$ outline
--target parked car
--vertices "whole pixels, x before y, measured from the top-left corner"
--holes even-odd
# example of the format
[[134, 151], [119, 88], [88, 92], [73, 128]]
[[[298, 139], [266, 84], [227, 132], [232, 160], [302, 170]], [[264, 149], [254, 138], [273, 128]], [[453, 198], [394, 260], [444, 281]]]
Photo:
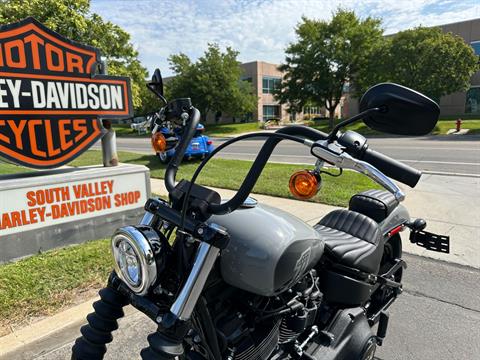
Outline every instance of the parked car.
[[131, 129], [138, 132], [139, 136], [141, 133], [146, 134], [150, 128], [153, 116], [154, 115], [150, 114], [146, 116], [137, 117], [133, 118], [133, 120], [130, 126]]

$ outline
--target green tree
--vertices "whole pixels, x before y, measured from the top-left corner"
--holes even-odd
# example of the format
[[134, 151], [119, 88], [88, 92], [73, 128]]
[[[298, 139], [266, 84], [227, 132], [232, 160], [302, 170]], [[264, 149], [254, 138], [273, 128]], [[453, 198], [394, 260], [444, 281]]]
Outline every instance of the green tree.
[[139, 61], [137, 52], [130, 41], [130, 35], [120, 27], [108, 21], [103, 20], [101, 16], [90, 11], [90, 0], [7, 0], [0, 2], [0, 23], [5, 24], [17, 21], [32, 16], [53, 30], [70, 39], [100, 48], [102, 56], [106, 57], [108, 73], [112, 75], [118, 75], [129, 76], [132, 80], [132, 92], [135, 111], [142, 109], [142, 100], [147, 91], [145, 84], [146, 70]]
[[439, 28], [418, 27], [413, 29], [400, 32], [388, 39], [387, 59], [384, 64], [384, 80], [391, 81], [414, 89], [438, 101], [441, 96], [458, 91], [467, 90], [470, 86], [471, 77], [479, 68], [479, 57], [475, 55], [472, 47], [465, 43], [461, 37], [449, 33], [445, 33]]
[[292, 111], [300, 111], [307, 102], [323, 105], [330, 112], [330, 127], [333, 127], [334, 115], [336, 109], [339, 104], [347, 84], [354, 88], [362, 88], [375, 81], [371, 72], [364, 71], [365, 66], [371, 62], [373, 56], [377, 54], [383, 41], [380, 20], [369, 17], [363, 20], [358, 18], [353, 11], [339, 9], [333, 14], [333, 18], [329, 21], [315, 20], [303, 18], [301, 23], [296, 27], [297, 41], [287, 46], [285, 63], [279, 67], [285, 74], [283, 83], [276, 95], [280, 103], [288, 103]]
[[242, 72], [239, 61], [237, 60], [238, 52], [227, 46], [226, 52], [222, 52], [217, 44], [209, 44], [203, 56], [199, 58], [196, 62], [192, 62], [187, 55], [181, 53], [169, 56], [169, 61], [176, 76], [171, 79], [167, 83], [169, 95], [176, 98], [181, 97], [191, 97], [193, 104], [201, 111], [204, 122], [209, 112], [215, 112], [226, 113], [233, 116], [240, 116], [253, 110], [257, 104], [257, 99], [249, 82], [241, 80]]

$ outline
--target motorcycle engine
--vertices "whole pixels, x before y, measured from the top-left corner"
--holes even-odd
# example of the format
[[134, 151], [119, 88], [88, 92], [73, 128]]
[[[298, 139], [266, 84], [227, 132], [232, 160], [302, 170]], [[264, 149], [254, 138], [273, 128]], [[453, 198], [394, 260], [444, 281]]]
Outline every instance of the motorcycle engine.
[[267, 298], [243, 292], [220, 296], [215, 301], [215, 309], [211, 309], [211, 314], [215, 314], [214, 321], [220, 340], [221, 352], [227, 355], [229, 359], [247, 360], [252, 359], [265, 359], [271, 357], [274, 353], [279, 355], [293, 350], [297, 339], [309, 328], [315, 324], [318, 309], [323, 298], [318, 288], [318, 279], [315, 270], [311, 270], [292, 288], [273, 298]]

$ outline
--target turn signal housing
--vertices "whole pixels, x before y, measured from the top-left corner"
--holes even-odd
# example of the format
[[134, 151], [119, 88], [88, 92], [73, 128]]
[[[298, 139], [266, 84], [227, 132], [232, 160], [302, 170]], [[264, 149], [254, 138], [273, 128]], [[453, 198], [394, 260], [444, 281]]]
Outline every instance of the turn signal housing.
[[165, 152], [167, 147], [167, 143], [165, 137], [162, 133], [158, 132], [154, 134], [153, 133], [151, 140], [152, 146], [155, 152], [157, 153], [161, 153]]
[[290, 178], [289, 183], [289, 187], [290, 191], [296, 198], [301, 199], [309, 199], [316, 195], [320, 187], [321, 180], [319, 175], [315, 172], [310, 170], [302, 170], [294, 173]]

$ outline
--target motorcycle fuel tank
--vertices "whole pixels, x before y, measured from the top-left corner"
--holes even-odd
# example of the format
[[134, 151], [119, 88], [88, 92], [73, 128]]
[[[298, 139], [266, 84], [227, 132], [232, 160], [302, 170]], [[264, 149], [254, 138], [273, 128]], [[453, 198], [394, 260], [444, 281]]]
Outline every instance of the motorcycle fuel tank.
[[304, 273], [312, 268], [322, 256], [324, 248], [324, 242], [313, 228], [298, 218], [284, 211], [265, 205], [257, 205], [250, 207], [242, 207], [227, 215], [213, 216], [210, 221], [226, 228], [231, 238], [227, 248], [222, 251], [220, 261], [221, 273], [224, 281], [232, 286], [263, 296], [272, 296], [278, 294], [287, 289], [299, 280]]

